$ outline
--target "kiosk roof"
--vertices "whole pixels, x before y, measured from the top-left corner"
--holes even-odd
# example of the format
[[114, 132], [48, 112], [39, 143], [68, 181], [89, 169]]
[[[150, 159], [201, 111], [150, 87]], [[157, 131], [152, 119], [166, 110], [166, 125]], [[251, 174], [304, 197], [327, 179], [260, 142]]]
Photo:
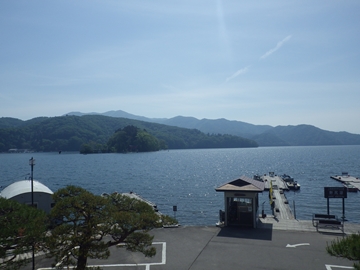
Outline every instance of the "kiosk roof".
[[240, 191], [257, 192], [261, 192], [263, 191], [265, 186], [264, 182], [253, 179], [246, 176], [241, 176], [240, 178], [233, 180], [232, 181], [222, 185], [215, 189], [217, 192], [234, 191]]

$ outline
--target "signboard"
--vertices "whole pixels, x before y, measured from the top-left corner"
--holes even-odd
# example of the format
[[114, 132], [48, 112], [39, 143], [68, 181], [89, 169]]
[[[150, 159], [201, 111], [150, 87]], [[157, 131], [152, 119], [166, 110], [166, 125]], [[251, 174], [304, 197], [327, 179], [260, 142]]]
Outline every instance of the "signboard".
[[324, 197], [327, 198], [347, 198], [347, 188], [345, 187], [324, 187]]

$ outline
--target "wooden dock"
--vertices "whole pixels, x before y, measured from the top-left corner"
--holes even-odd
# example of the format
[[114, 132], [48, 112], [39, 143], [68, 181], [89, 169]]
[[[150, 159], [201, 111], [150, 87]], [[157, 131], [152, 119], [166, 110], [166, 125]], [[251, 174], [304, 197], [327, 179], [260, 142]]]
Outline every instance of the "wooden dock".
[[279, 189], [281, 189], [287, 191], [289, 190], [288, 187], [281, 177], [276, 175], [265, 175], [261, 177], [265, 184], [265, 190], [269, 190], [270, 188], [270, 181], [272, 184], [274, 190], [274, 186], [275, 186]]
[[275, 207], [274, 212], [275, 216], [280, 219], [295, 219], [293, 214], [288, 203], [286, 196], [283, 191], [288, 191], [289, 189], [286, 183], [281, 177], [274, 174], [275, 173], [271, 173], [267, 175], [264, 175], [261, 177], [265, 184], [265, 190], [268, 190], [270, 193], [270, 188], [272, 184], [272, 196], [275, 203]]
[[331, 178], [342, 183], [349, 183], [355, 187], [359, 190], [360, 190], [360, 179], [357, 177], [351, 176], [347, 173], [342, 173], [342, 175], [339, 175], [331, 176]]

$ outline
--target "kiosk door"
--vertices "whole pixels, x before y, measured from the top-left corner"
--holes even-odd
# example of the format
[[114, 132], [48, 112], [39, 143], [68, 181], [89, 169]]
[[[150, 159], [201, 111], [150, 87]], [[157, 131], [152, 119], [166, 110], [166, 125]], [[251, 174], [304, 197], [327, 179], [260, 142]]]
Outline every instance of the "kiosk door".
[[233, 226], [246, 226], [253, 227], [253, 203], [251, 198], [229, 197], [228, 199], [227, 197], [228, 207], [228, 225]]

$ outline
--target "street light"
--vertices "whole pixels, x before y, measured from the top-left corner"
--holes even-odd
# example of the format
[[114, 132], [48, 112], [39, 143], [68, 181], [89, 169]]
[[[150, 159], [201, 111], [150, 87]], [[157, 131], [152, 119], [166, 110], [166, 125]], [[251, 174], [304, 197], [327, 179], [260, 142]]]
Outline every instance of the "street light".
[[35, 164], [35, 160], [33, 157], [29, 160], [29, 164], [31, 167], [31, 206], [34, 207], [34, 197], [33, 192], [34, 194], [33, 189], [33, 169]]
[[[34, 207], [34, 199], [33, 182], [33, 169], [35, 164], [35, 160], [33, 157], [29, 160], [29, 164], [31, 167], [31, 206]], [[35, 248], [33, 243], [32, 248], [32, 269], [35, 270]]]

